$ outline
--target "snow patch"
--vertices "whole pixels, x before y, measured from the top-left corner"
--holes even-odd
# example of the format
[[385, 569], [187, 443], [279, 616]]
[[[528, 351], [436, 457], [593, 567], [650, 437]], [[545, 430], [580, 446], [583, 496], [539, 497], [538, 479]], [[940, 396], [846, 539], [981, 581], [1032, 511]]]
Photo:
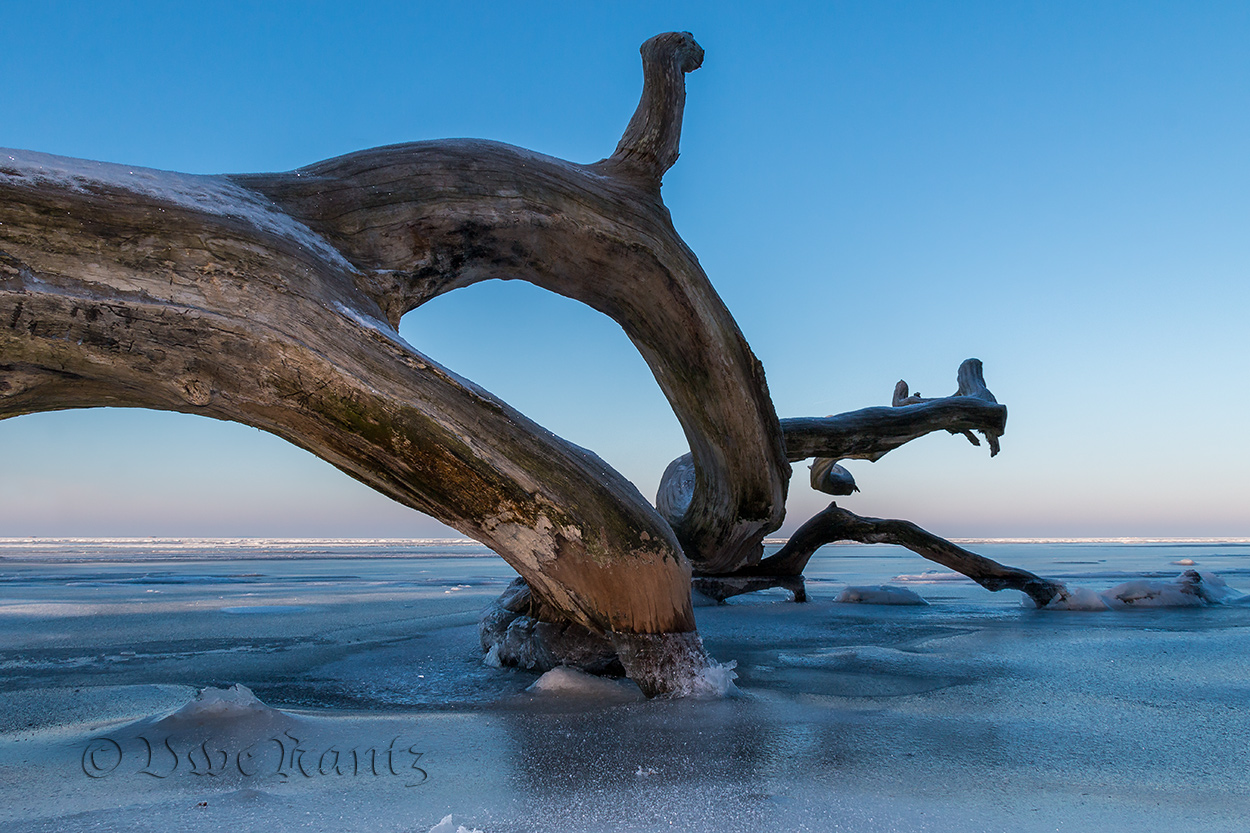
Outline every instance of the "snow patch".
[[851, 603], [881, 605], [928, 605], [927, 601], [911, 590], [904, 588], [883, 585], [875, 587], [848, 586], [833, 600], [838, 603]]
[[337, 301], [333, 302], [335, 309], [356, 323], [367, 329], [374, 331], [411, 353], [419, 355], [418, 351], [402, 337], [396, 329], [391, 327], [389, 323], [351, 308]]
[[184, 174], [141, 167], [79, 159], [17, 149], [0, 149], [0, 181], [21, 185], [23, 180], [47, 183], [80, 193], [89, 193], [104, 188], [131, 193], [194, 211], [245, 220], [261, 231], [283, 236], [334, 264], [353, 273], [357, 271], [338, 250], [307, 226], [275, 208], [261, 196], [221, 176]]

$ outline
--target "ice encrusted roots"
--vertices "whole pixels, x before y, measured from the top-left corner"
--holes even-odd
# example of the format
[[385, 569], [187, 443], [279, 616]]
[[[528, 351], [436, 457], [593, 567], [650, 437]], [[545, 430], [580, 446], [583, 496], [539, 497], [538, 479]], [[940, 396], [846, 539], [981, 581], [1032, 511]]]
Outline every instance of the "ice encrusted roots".
[[612, 632], [607, 635], [628, 675], [642, 690], [647, 697], [723, 698], [738, 692], [734, 685], [736, 661], [720, 664], [709, 656], [698, 633], [633, 634]]

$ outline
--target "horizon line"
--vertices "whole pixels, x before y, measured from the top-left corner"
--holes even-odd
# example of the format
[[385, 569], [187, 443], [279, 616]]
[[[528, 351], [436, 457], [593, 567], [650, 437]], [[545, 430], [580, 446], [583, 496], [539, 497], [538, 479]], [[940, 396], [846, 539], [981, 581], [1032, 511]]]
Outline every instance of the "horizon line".
[[[193, 543], [224, 545], [291, 545], [317, 543], [413, 545], [486, 545], [474, 539], [465, 537], [333, 537], [245, 536], [22, 536], [0, 537], [0, 547], [17, 545], [87, 543], [119, 545]], [[1206, 537], [1184, 536], [1043, 536], [1039, 537], [955, 537], [946, 540], [958, 544], [1041, 543], [1139, 544], [1195, 544], [1250, 543], [1250, 537], [1226, 536]], [[790, 539], [785, 537], [765, 538], [764, 545], [783, 545]], [[860, 543], [852, 541], [836, 541], [827, 545], [845, 545]]]

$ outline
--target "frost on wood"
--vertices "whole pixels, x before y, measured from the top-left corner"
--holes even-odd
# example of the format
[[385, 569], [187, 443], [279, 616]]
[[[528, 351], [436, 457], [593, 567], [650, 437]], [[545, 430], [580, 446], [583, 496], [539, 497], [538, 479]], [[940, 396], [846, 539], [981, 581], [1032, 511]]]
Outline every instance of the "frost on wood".
[[[690, 591], [693, 572], [758, 586], [764, 537], [781, 526], [791, 462], [818, 457], [818, 488], [845, 495], [855, 484], [838, 459], [871, 459], [930, 431], [980, 432], [996, 451], [1006, 414], [980, 382], [980, 364], [967, 364], [956, 397], [920, 401], [903, 389], [896, 408], [873, 408], [823, 419], [778, 420], [759, 363], [696, 259], [675, 231], [660, 195], [662, 175], [678, 158], [686, 75], [700, 66], [704, 53], [688, 33], [666, 33], [644, 43], [642, 100], [611, 157], [580, 165], [500, 143], [470, 140], [416, 142], [362, 151], [285, 173], [199, 177], [21, 151], [0, 151], [0, 417], [70, 408], [116, 406], [172, 410], [241, 422], [282, 436], [401, 503], [428, 514], [493, 548], [517, 570], [525, 585], [500, 602], [482, 635], [496, 659], [566, 662], [628, 673], [648, 695], [716, 690], [729, 672], [709, 659], [695, 630]], [[397, 335], [401, 316], [432, 298], [486, 279], [521, 279], [586, 304], [616, 320], [648, 363], [686, 433], [691, 453], [670, 466], [655, 507], [597, 456], [547, 432], [490, 394], [421, 354]], [[801, 566], [785, 578], [801, 593]]]

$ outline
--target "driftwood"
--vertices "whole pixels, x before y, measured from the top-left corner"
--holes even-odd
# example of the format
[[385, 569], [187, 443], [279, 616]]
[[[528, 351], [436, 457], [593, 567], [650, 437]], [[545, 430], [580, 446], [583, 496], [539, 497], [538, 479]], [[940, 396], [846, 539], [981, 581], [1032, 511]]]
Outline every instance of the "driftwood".
[[[193, 176], [16, 151], [0, 151], [0, 417], [70, 408], [120, 406], [181, 411], [253, 425], [301, 446], [375, 489], [490, 546], [522, 575], [537, 622], [574, 626], [611, 645], [628, 674], [649, 694], [693, 690], [710, 662], [696, 634], [690, 596], [692, 572], [723, 577], [759, 568], [763, 538], [782, 523], [790, 462], [813, 457], [837, 461], [846, 458], [873, 459], [913, 438], [938, 429], [986, 434], [995, 450], [1006, 409], [976, 394], [908, 404], [822, 419], [778, 420], [759, 363], [692, 253], [675, 231], [660, 195], [661, 177], [677, 158], [687, 73], [699, 67], [704, 53], [688, 33], [667, 33], [643, 44], [643, 97], [614, 154], [594, 164], [576, 164], [499, 143], [462, 140], [413, 143], [367, 150], [280, 174]], [[655, 508], [600, 458], [549, 433], [486, 392], [427, 358], [398, 336], [400, 317], [435, 296], [493, 277], [523, 280], [587, 304], [617, 321], [646, 360], [685, 431], [692, 452], [669, 468]]]

